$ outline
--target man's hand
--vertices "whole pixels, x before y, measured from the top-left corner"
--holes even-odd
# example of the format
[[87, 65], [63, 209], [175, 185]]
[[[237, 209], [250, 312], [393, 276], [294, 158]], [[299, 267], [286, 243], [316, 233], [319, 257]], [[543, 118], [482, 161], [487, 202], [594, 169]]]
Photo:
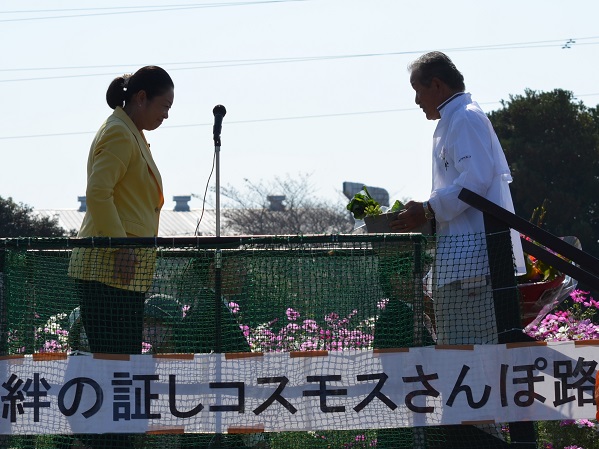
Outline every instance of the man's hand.
[[125, 285], [129, 285], [135, 276], [136, 269], [136, 265], [138, 265], [138, 259], [133, 248], [120, 248], [114, 252], [114, 268], [113, 279], [116, 280]]
[[396, 232], [408, 232], [428, 222], [425, 216], [422, 202], [409, 201], [405, 206], [405, 208], [398, 214], [396, 218], [389, 223], [392, 230]]

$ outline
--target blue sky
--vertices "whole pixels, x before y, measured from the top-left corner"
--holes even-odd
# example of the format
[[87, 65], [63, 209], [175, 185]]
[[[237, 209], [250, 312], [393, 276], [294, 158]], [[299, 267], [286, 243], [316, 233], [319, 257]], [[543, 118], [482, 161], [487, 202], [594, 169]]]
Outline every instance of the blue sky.
[[[425, 200], [429, 194], [431, 137], [435, 125], [416, 107], [406, 66], [427, 50], [444, 50], [464, 74], [467, 89], [487, 112], [498, 108], [511, 95], [523, 94], [526, 88], [543, 91], [559, 88], [570, 90], [589, 107], [598, 105], [599, 1], [503, 1], [405, 2], [397, 0], [133, 1], [34, 1], [3, 0], [0, 6], [0, 40], [3, 49], [0, 61], [0, 89], [3, 103], [0, 132], [0, 194], [39, 209], [77, 208], [77, 196], [85, 194], [85, 170], [90, 141], [103, 120], [111, 113], [104, 98], [108, 84], [115, 77], [151, 63], [169, 70], [175, 84], [175, 99], [170, 118], [157, 130], [146, 133], [164, 181], [167, 208], [173, 208], [172, 195], [203, 194], [211, 169], [214, 149], [212, 139], [213, 106], [223, 104], [228, 109], [223, 124], [220, 164], [221, 184], [242, 188], [244, 177], [254, 182], [309, 173], [315, 195], [342, 205], [342, 181], [360, 182], [387, 189], [392, 198]], [[193, 199], [190, 206], [201, 208], [201, 200]], [[209, 194], [208, 205], [214, 205], [214, 194]]]

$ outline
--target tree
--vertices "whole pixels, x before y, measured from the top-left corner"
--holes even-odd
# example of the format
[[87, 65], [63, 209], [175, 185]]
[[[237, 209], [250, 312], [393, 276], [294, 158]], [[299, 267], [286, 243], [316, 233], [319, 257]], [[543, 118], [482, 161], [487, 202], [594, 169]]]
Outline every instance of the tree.
[[222, 193], [231, 203], [233, 207], [223, 210], [223, 216], [227, 221], [227, 228], [235, 233], [254, 235], [268, 235], [334, 233], [343, 233], [351, 231], [353, 227], [350, 217], [343, 204], [331, 204], [314, 196], [308, 175], [302, 175], [297, 179], [276, 177], [274, 181], [269, 183], [260, 182], [256, 184], [245, 178], [245, 191], [240, 191], [230, 186], [223, 188]]
[[503, 108], [488, 114], [503, 147], [514, 178], [511, 186], [516, 214], [525, 218], [530, 217], [534, 209], [539, 206], [547, 199], [547, 214], [545, 218], [545, 226], [548, 231], [558, 236], [573, 235], [580, 239], [584, 250], [595, 255], [599, 254], [599, 245], [596, 238], [599, 234], [598, 197], [599, 187], [599, 108], [587, 108], [583, 103], [576, 100], [571, 92], [559, 89], [548, 92], [538, 92], [526, 89], [524, 95], [510, 96], [510, 100], [502, 102]]
[[45, 217], [37, 217], [32, 214], [33, 209], [27, 205], [15, 203], [10, 196], [8, 199], [0, 198], [0, 237], [55, 237], [67, 235], [65, 230], [58, 225], [58, 220]]

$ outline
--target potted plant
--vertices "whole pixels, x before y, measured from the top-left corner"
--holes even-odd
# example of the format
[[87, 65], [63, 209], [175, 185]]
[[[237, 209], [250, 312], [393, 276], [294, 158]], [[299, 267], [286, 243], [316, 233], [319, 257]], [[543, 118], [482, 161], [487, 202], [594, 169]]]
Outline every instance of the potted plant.
[[524, 254], [527, 273], [518, 277], [518, 288], [521, 296], [522, 318], [522, 325], [526, 326], [534, 320], [547, 303], [553, 302], [553, 293], [559, 293], [559, 289], [564, 281], [565, 275], [554, 268], [545, 264], [541, 261], [530, 255]]
[[[391, 229], [389, 225], [405, 207], [401, 201], [396, 200], [389, 210], [384, 211], [382, 206], [370, 195], [365, 185], [362, 190], [354, 195], [346, 207], [352, 214], [356, 221], [363, 220], [367, 230], [370, 233], [385, 233], [398, 232]], [[411, 231], [426, 234], [430, 234], [430, 226], [427, 222], [425, 225]]]
[[[522, 325], [525, 327], [532, 323], [539, 315], [543, 311], [548, 311], [557, 305], [567, 295], [574, 285], [564, 285], [565, 275], [555, 268], [547, 264], [531, 255], [524, 253], [526, 269], [526, 273], [517, 277], [518, 287], [521, 299], [522, 319]], [[543, 222], [547, 211], [545, 207], [547, 200], [545, 200], [541, 206], [535, 208], [529, 221], [539, 227], [543, 227]], [[563, 237], [564, 240], [577, 247], [581, 247], [578, 239], [574, 237]], [[526, 239], [530, 240], [527, 236]]]

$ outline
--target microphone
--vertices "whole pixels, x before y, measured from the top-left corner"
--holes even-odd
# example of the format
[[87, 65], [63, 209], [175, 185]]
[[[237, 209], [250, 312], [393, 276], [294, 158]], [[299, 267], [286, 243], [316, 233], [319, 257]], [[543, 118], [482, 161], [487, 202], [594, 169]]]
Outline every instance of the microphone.
[[214, 107], [213, 112], [215, 119], [214, 121], [213, 132], [214, 141], [216, 146], [220, 146], [220, 136], [222, 125], [223, 118], [226, 114], [226, 110], [224, 106], [219, 104]]

